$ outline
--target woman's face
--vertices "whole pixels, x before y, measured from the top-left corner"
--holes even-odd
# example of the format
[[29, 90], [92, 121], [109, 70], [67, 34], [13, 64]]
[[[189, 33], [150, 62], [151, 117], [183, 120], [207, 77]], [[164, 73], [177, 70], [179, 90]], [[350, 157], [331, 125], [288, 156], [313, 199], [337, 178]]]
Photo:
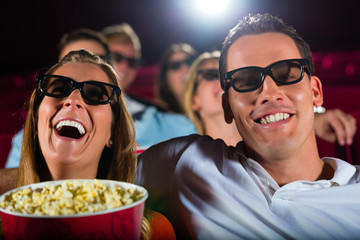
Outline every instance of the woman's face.
[[[39, 107], [38, 116], [38, 137], [41, 149], [51, 173], [53, 167], [66, 166], [71, 166], [75, 169], [85, 170], [88, 168], [97, 168], [104, 147], [108, 145], [111, 136], [112, 116], [112, 112], [110, 104], [100, 105], [90, 105], [85, 103], [80, 92], [77, 88], [69, 96], [62, 98], [57, 98], [45, 96]], [[109, 79], [105, 72], [97, 65], [89, 63], [68, 63], [56, 69], [53, 75], [59, 75], [68, 77], [78, 82], [82, 82], [92, 80], [101, 82], [110, 83]]]
[[186, 83], [186, 78], [188, 74], [190, 69], [190, 67], [189, 63], [185, 60], [189, 60], [189, 55], [183, 52], [176, 52], [170, 57], [168, 65], [171, 66], [171, 65], [175, 67], [169, 67], [166, 74], [167, 82], [171, 92], [173, 93], [180, 105], [183, 105], [183, 96], [185, 91]]
[[[203, 72], [199, 74], [195, 80], [195, 83], [197, 83], [197, 87], [194, 93], [193, 97], [192, 106], [194, 111], [199, 113], [202, 119], [206, 118], [210, 118], [216, 115], [220, 115], [223, 116], [222, 101], [222, 95], [223, 91], [220, 86], [218, 76], [218, 59], [212, 59], [204, 61], [198, 68], [198, 71]], [[212, 74], [212, 75], [206, 74], [210, 69], [213, 73], [217, 73], [216, 75]], [[207, 80], [205, 75], [210, 76], [214, 75], [215, 76]]]

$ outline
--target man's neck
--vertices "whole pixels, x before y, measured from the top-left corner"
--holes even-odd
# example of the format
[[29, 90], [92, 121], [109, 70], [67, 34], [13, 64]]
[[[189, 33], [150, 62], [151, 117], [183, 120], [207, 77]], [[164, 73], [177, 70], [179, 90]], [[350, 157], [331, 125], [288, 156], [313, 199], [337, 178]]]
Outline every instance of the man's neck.
[[[253, 159], [257, 161], [274, 179], [280, 186], [282, 186], [288, 183], [300, 180], [314, 181], [322, 179], [331, 179], [334, 174], [334, 170], [331, 166], [327, 164], [319, 157], [316, 145], [315, 137], [313, 138], [311, 137], [309, 141], [296, 151], [292, 150], [285, 152], [284, 150], [283, 155], [279, 154], [273, 154], [269, 153], [263, 154], [263, 156], [251, 154]], [[276, 156], [271, 158], [267, 156]], [[291, 152], [291, 154], [287, 154], [287, 152]]]
[[273, 164], [270, 166], [261, 164], [266, 170], [274, 179], [278, 184], [280, 186], [296, 181], [301, 180], [314, 181], [322, 179], [326, 179], [328, 180], [332, 178], [334, 174], [334, 171], [330, 165], [321, 160], [313, 163], [311, 168], [307, 168], [294, 164]]

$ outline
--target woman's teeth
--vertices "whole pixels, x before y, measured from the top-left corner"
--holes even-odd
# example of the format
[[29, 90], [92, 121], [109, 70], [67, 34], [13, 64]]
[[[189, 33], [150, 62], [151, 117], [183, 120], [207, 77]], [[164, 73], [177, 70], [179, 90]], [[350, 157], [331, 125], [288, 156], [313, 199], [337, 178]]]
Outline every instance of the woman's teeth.
[[59, 131], [60, 131], [62, 127], [66, 126], [68, 127], [72, 127], [76, 128], [81, 135], [84, 135], [85, 133], [85, 129], [79, 122], [68, 120], [62, 120], [64, 121], [60, 121], [56, 126], [56, 130]]
[[284, 120], [290, 117], [290, 114], [286, 113], [277, 113], [274, 115], [268, 115], [260, 119], [260, 123], [263, 124], [274, 123], [279, 121]]

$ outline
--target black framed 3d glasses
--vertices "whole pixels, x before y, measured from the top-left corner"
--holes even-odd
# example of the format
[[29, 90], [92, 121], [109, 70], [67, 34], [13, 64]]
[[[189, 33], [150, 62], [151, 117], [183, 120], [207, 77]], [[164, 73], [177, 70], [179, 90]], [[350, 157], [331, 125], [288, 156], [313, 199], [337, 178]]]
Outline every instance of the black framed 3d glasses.
[[204, 80], [209, 81], [216, 81], [220, 79], [219, 70], [217, 69], [203, 69], [205, 70], [200, 70], [198, 71], [198, 75], [201, 75]]
[[141, 62], [140, 60], [132, 57], [127, 57], [119, 53], [114, 52], [113, 55], [113, 59], [114, 57], [115, 62], [119, 63], [125, 61], [127, 62], [128, 66], [132, 68], [136, 68], [136, 67], [140, 66]]
[[222, 88], [226, 91], [232, 86], [235, 91], [240, 92], [248, 92], [253, 91], [259, 88], [263, 83], [266, 76], [270, 76], [277, 85], [290, 85], [299, 82], [303, 79], [304, 75], [304, 71], [309, 72], [307, 68], [309, 62], [305, 59], [289, 59], [280, 61], [274, 63], [265, 68], [253, 66], [240, 68], [230, 71], [224, 74], [224, 81], [222, 84]]
[[92, 81], [78, 82], [70, 78], [64, 76], [56, 75], [39, 75], [37, 78], [37, 82], [39, 82], [39, 86], [40, 92], [47, 96], [57, 98], [63, 98], [68, 96], [76, 89], [80, 90], [81, 95], [85, 102], [92, 105], [107, 104], [111, 102], [115, 95], [120, 96], [121, 92], [120, 88], [116, 86], [109, 84], [97, 81]]
[[[208, 81], [218, 81], [220, 76], [218, 69], [201, 69], [203, 70], [198, 70], [197, 75], [197, 76], [201, 76], [203, 80]], [[195, 79], [193, 90], [193, 93], [195, 93], [197, 89], [198, 85], [200, 81], [200, 79]]]
[[167, 63], [167, 69], [172, 70], [179, 70], [183, 64], [184, 65], [191, 66], [194, 60], [194, 59], [190, 57], [183, 60], [179, 61], [171, 61]]

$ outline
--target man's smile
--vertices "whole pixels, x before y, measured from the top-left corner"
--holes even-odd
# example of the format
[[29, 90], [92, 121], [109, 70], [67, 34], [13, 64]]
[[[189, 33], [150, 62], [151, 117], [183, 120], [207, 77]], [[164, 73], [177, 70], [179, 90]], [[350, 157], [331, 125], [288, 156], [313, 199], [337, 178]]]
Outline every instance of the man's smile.
[[292, 116], [292, 114], [280, 112], [281, 113], [271, 114], [267, 115], [262, 117], [255, 120], [255, 122], [263, 124], [266, 124], [273, 123], [288, 119], [288, 118]]

